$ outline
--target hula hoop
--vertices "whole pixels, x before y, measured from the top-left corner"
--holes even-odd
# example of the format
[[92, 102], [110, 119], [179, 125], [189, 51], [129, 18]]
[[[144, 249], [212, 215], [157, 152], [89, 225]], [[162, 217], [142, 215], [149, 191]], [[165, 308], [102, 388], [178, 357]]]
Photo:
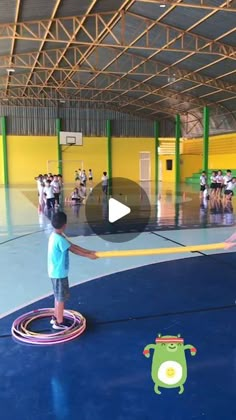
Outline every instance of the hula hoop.
[[81, 313], [73, 310], [64, 310], [64, 318], [71, 323], [67, 328], [54, 333], [42, 333], [30, 330], [28, 328], [31, 323], [36, 320], [44, 318], [51, 318], [54, 314], [54, 308], [44, 308], [42, 309], [34, 310], [20, 316], [13, 322], [11, 329], [12, 336], [18, 341], [29, 344], [38, 345], [52, 345], [67, 342], [72, 340], [78, 337], [83, 333], [86, 328], [86, 320]]

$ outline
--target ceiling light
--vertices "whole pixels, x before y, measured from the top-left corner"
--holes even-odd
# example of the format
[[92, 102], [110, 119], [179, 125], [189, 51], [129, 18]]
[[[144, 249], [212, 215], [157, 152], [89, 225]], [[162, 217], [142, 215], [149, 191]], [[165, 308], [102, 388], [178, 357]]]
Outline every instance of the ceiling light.
[[168, 76], [167, 81], [169, 82], [167, 83], [172, 83], [176, 81], [176, 79], [175, 74]]
[[12, 68], [8, 68], [6, 69], [7, 73], [11, 74], [9, 73], [14, 73], [15, 71], [16, 70]]
[[166, 6], [166, 4], [160, 4], [159, 8], [160, 7], [161, 8], [165, 8]]
[[62, 103], [66, 103], [66, 101], [62, 99], [61, 98], [59, 102]]

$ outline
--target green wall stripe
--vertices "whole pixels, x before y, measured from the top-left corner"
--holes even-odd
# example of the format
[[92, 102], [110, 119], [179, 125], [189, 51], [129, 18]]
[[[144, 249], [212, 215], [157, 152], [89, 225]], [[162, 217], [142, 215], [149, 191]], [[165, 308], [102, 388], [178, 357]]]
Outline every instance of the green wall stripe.
[[178, 114], [177, 113], [175, 123], [176, 121], [175, 134], [176, 139], [175, 146], [175, 179], [176, 189], [179, 185], [180, 183], [180, 144], [181, 126], [180, 115]]
[[7, 131], [6, 118], [7, 117], [3, 116], [1, 118], [2, 140], [3, 148], [3, 169], [4, 181], [4, 185], [7, 186], [9, 185], [8, 166], [8, 162], [7, 143]]
[[62, 176], [62, 150], [60, 142], [60, 138], [61, 124], [61, 120], [62, 119], [58, 118], [56, 120], [56, 126], [57, 142], [57, 146], [58, 164], [58, 174], [61, 174]]
[[208, 175], [208, 163], [209, 145], [209, 109], [208, 107], [204, 107], [203, 114], [203, 125], [204, 129], [203, 146], [203, 169]]

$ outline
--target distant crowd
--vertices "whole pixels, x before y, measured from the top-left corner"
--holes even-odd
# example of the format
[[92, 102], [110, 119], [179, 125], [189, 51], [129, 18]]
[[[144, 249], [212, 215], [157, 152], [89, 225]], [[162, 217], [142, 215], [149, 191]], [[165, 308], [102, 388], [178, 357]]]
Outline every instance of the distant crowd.
[[229, 168], [224, 175], [221, 170], [216, 171], [212, 171], [210, 178], [210, 185], [208, 185], [206, 172], [204, 170], [200, 177], [200, 198], [222, 198], [224, 193], [224, 195], [227, 200], [230, 200], [234, 194], [234, 190], [236, 186], [236, 177], [232, 177], [232, 173]]
[[[48, 210], [52, 209], [57, 208], [61, 205], [61, 196], [63, 185], [63, 180], [61, 174], [55, 174], [50, 173], [46, 174], [39, 174], [35, 179], [37, 183], [38, 199], [38, 205], [39, 211]], [[93, 173], [92, 169], [88, 169], [88, 176], [85, 169], [81, 170], [80, 167], [77, 171], [76, 169], [74, 175], [74, 180], [76, 184], [75, 188], [69, 196], [65, 198], [65, 203], [77, 204], [81, 204], [85, 202], [87, 195], [87, 187], [91, 192], [93, 188]], [[102, 191], [106, 196], [108, 192], [108, 179], [107, 172], [103, 172], [101, 179]]]

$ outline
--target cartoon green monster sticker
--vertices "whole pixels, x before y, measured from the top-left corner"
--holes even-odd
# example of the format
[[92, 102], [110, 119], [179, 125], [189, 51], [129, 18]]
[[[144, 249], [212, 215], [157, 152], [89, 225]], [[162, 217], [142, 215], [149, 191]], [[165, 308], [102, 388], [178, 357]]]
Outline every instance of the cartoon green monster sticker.
[[187, 378], [187, 366], [185, 354], [185, 350], [190, 350], [191, 355], [195, 356], [197, 351], [195, 347], [191, 345], [184, 345], [184, 339], [180, 335], [174, 336], [162, 336], [159, 334], [155, 341], [157, 344], [150, 344], [145, 347], [143, 353], [145, 357], [150, 358], [150, 349], [154, 349], [151, 374], [154, 384], [154, 390], [157, 394], [161, 394], [159, 387], [168, 388], [179, 388], [179, 394], [184, 393], [184, 384]]

